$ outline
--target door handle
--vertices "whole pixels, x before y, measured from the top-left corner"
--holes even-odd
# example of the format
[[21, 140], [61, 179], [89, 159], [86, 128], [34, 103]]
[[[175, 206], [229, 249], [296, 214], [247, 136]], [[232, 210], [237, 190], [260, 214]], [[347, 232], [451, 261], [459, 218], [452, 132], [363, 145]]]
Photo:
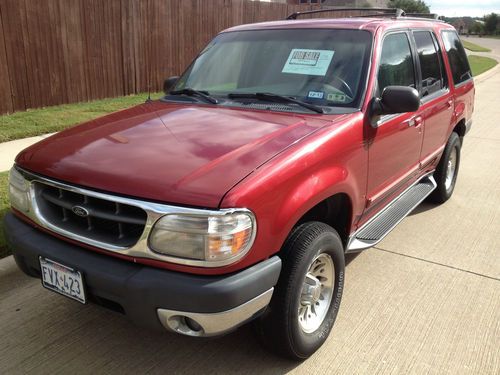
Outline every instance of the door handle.
[[417, 128], [421, 126], [423, 121], [422, 117], [420, 116], [415, 116], [408, 120], [407, 121], [408, 127], [415, 127]]
[[448, 108], [451, 108], [453, 104], [453, 99], [452, 101], [451, 99], [446, 102]]

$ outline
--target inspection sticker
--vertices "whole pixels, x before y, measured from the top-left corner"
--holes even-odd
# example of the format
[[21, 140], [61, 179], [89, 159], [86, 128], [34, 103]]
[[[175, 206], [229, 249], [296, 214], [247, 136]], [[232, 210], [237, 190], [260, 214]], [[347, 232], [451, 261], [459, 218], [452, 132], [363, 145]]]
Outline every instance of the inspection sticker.
[[282, 70], [282, 73], [287, 73], [322, 76], [325, 76], [334, 54], [334, 51], [328, 50], [293, 49], [290, 54]]
[[324, 93], [320, 91], [309, 91], [308, 93], [308, 97], [311, 98], [319, 99], [323, 99], [324, 95]]
[[328, 94], [327, 96], [327, 100], [329, 101], [342, 102], [346, 102], [346, 96], [342, 94]]

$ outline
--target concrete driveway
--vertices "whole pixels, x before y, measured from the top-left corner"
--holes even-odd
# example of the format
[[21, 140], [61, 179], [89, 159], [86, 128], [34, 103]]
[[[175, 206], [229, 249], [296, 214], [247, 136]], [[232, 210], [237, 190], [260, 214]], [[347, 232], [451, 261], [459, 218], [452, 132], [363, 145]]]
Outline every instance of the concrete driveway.
[[474, 126], [465, 141], [457, 187], [451, 200], [439, 207], [425, 204], [400, 224], [379, 246], [348, 259], [345, 290], [339, 317], [329, 340], [314, 356], [300, 364], [277, 358], [261, 349], [248, 326], [220, 339], [193, 339], [173, 335], [142, 331], [133, 326], [122, 316], [95, 306], [83, 306], [43, 289], [38, 280], [25, 277], [16, 267], [11, 257], [0, 261], [0, 374], [32, 373], [102, 373], [125, 374], [133, 373], [268, 374], [296, 373], [313, 374], [372, 374], [376, 373], [407, 374], [500, 374], [500, 368], [500, 114], [498, 96], [500, 89], [500, 69], [496, 69], [477, 79], [477, 96]]

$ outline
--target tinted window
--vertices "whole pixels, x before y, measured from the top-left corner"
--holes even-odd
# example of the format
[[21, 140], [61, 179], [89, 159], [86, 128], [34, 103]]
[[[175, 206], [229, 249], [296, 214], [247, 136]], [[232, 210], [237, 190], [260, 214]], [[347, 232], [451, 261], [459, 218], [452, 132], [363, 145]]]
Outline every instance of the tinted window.
[[422, 87], [421, 96], [424, 97], [437, 91], [443, 88], [443, 83], [440, 54], [436, 46], [435, 41], [431, 33], [427, 31], [413, 32], [418, 54], [422, 79]]
[[386, 86], [394, 85], [415, 87], [414, 66], [411, 53], [410, 46], [406, 33], [389, 34], [383, 42], [380, 65], [378, 75], [378, 86], [380, 94]]
[[466, 55], [465, 51], [462, 45], [458, 36], [455, 32], [451, 31], [444, 31], [442, 35], [452, 72], [454, 84], [458, 84], [463, 82], [472, 77], [472, 75]]

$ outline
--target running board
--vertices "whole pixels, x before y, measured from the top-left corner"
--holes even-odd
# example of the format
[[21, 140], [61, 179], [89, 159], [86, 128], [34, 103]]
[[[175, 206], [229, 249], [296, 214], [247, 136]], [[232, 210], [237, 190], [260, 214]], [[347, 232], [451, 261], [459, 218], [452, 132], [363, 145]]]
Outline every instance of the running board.
[[427, 175], [405, 191], [378, 214], [365, 224], [350, 237], [346, 252], [355, 252], [369, 248], [375, 245], [379, 242], [435, 189], [437, 185], [432, 175]]

